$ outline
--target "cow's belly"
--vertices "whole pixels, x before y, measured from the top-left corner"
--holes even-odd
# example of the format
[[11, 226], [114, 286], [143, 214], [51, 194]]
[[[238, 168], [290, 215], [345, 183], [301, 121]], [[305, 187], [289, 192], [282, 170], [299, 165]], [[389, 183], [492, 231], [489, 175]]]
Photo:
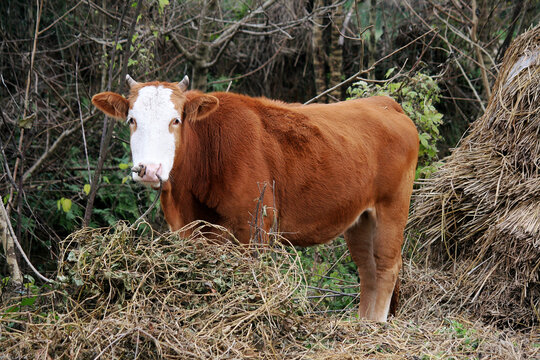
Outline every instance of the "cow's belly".
[[281, 242], [295, 246], [306, 247], [318, 245], [330, 242], [331, 241], [336, 238], [344, 232], [342, 231], [321, 233], [319, 232], [294, 233], [292, 232], [282, 231], [281, 234], [285, 240]]
[[[284, 216], [280, 221], [278, 230], [283, 237], [292, 245], [305, 247], [327, 243], [344, 233], [349, 227], [355, 223], [365, 208], [359, 206], [354, 208], [343, 210], [335, 212], [330, 212], [321, 216], [306, 217], [299, 214], [295, 216]], [[339, 212], [343, 215], [334, 215]]]
[[[361, 177], [361, 172], [355, 169], [359, 165], [341, 158], [340, 161], [328, 164], [322, 163], [320, 168], [328, 170], [320, 173], [313, 171], [305, 178], [295, 183], [289, 181], [286, 185], [286, 190], [279, 194], [277, 205], [279, 217], [279, 230], [293, 245], [304, 246], [318, 245], [331, 241], [345, 232], [350, 226], [354, 224], [363, 211], [370, 207], [373, 207], [376, 201], [374, 197], [375, 192], [373, 183]], [[343, 169], [349, 169], [348, 173]]]
[[318, 245], [330, 242], [331, 241], [342, 234], [346, 230], [347, 226], [330, 226], [325, 229], [320, 230], [315, 228], [309, 229], [289, 229], [280, 229], [280, 234], [287, 240], [283, 243], [290, 243], [291, 245], [304, 247]]

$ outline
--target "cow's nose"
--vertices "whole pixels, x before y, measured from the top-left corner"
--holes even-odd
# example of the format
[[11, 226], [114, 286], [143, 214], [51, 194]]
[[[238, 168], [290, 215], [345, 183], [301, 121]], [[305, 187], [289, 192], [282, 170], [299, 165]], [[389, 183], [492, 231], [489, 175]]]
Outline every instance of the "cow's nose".
[[140, 176], [142, 181], [147, 182], [157, 182], [161, 179], [162, 173], [162, 165], [160, 164], [144, 164], [140, 163], [139, 165], [140, 171], [138, 175]]

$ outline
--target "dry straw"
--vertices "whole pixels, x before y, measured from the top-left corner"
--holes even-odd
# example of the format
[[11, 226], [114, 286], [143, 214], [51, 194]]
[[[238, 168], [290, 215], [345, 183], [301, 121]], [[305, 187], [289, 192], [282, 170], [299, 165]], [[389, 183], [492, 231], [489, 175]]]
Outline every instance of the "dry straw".
[[441, 303], [466, 310], [479, 318], [504, 326], [530, 326], [540, 324], [540, 90], [540, 25], [516, 38], [506, 53], [485, 114], [472, 124], [470, 131], [444, 163], [440, 170], [416, 192], [413, 213], [409, 225], [410, 234], [413, 239], [408, 245], [408, 250], [425, 259], [426, 263], [448, 273], [455, 280], [444, 289], [447, 294], [440, 299]]
[[[226, 230], [193, 223], [194, 235], [186, 240], [172, 233], [141, 236], [131, 227], [120, 222], [115, 228], [97, 230], [85, 229], [71, 235], [62, 245], [63, 260], [59, 265], [58, 278], [63, 284], [33, 304], [14, 309], [10, 304], [21, 304], [20, 299], [11, 299], [8, 305], [0, 309], [0, 359], [289, 359], [344, 359], [367, 358], [400, 359], [435, 359], [440, 358], [469, 359], [481, 354], [493, 359], [532, 358], [539, 355], [540, 350], [530, 344], [539, 341], [533, 337], [472, 323], [453, 312], [454, 316], [439, 317], [431, 314], [424, 299], [404, 304], [406, 316], [401, 316], [385, 325], [359, 320], [347, 313], [348, 318], [333, 314], [314, 315], [307, 299], [304, 275], [297, 252], [278, 246], [262, 249], [242, 247], [231, 243], [217, 244], [207, 239], [211, 232], [221, 234]], [[412, 267], [405, 274], [405, 282], [420, 292], [424, 291], [425, 270]]]
[[[295, 319], [305, 307], [300, 267], [294, 265], [298, 258], [290, 255], [281, 248], [268, 252], [254, 248], [246, 249], [230, 242], [218, 244], [207, 239], [212, 232], [219, 236], [226, 230], [200, 223], [191, 225], [194, 235], [184, 240], [176, 234], [138, 236], [132, 227], [120, 222], [115, 228], [100, 230], [84, 229], [71, 235], [62, 245], [63, 261], [59, 264], [58, 279], [64, 284], [49, 296], [46, 315], [41, 316], [33, 315], [31, 323], [13, 327], [11, 336], [15, 340], [18, 333], [21, 341], [5, 347], [9, 353], [21, 356], [43, 352], [53, 354], [55, 358], [199, 358], [212, 359], [226, 355], [234, 358], [255, 357], [259, 349], [271, 346], [279, 353], [298, 337], [307, 335], [294, 328]], [[277, 338], [279, 342], [268, 344]]]

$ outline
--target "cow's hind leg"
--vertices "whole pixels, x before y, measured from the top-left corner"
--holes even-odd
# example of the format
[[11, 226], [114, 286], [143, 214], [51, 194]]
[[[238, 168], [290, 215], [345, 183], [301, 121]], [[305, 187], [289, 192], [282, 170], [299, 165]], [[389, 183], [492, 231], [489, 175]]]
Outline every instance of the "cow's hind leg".
[[351, 226], [344, 234], [353, 260], [358, 267], [361, 290], [359, 312], [360, 317], [378, 321], [386, 321], [401, 265], [401, 251], [402, 235], [393, 229], [399, 227], [393, 222], [386, 219], [385, 209], [376, 210], [368, 209], [362, 213], [356, 223]]

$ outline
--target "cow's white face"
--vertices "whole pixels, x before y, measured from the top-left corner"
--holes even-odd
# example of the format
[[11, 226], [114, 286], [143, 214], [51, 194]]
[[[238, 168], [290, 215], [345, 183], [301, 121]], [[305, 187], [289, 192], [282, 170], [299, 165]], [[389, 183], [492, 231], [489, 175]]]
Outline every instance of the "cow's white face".
[[176, 109], [171, 97], [173, 90], [160, 85], [156, 86], [145, 86], [139, 89], [137, 97], [128, 113], [126, 120], [131, 130], [131, 137], [130, 142], [134, 167], [145, 166], [145, 171], [139, 173], [133, 172], [134, 180], [156, 185], [159, 183], [158, 175], [165, 182], [168, 178], [173, 166], [176, 144], [175, 128], [180, 126], [182, 121], [181, 115]]
[[170, 179], [177, 147], [185, 145], [181, 143], [181, 126], [203, 120], [216, 111], [219, 105], [219, 98], [196, 91], [186, 91], [189, 85], [189, 80], [187, 76], [179, 83], [156, 82], [144, 83], [139, 83], [135, 81], [128, 75], [126, 79], [131, 88], [129, 100], [119, 94], [112, 92], [103, 92], [93, 96], [92, 103], [99, 109], [109, 116], [119, 119], [124, 119], [129, 124], [131, 132], [131, 148], [134, 167], [133, 179], [158, 188], [161, 179], [164, 182]]

